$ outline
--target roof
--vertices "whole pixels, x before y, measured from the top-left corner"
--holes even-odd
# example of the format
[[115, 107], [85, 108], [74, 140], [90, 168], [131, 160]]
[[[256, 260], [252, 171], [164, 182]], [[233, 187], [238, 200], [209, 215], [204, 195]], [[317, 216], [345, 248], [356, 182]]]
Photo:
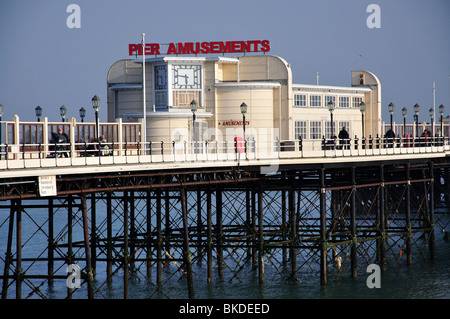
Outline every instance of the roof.
[[[190, 63], [195, 62], [211, 62], [234, 63], [238, 63], [239, 59], [238, 58], [226, 57], [220, 57], [216, 56], [208, 57], [199, 57], [171, 56], [166, 56], [162, 57], [157, 57], [147, 58], [145, 59], [146, 63], [167, 62], [173, 62], [177, 63], [188, 62]], [[142, 59], [136, 59], [132, 62], [138, 63], [142, 63]]]
[[215, 83], [215, 87], [244, 87], [263, 88], [270, 88], [279, 87], [282, 85], [278, 82], [274, 81], [241, 81], [239, 82], [217, 82]]
[[351, 87], [329, 86], [317, 85], [301, 84], [293, 84], [292, 86], [293, 90], [302, 91], [316, 91], [325, 92], [344, 93], [342, 92], [349, 93], [358, 93], [371, 92], [371, 89], [367, 87]]

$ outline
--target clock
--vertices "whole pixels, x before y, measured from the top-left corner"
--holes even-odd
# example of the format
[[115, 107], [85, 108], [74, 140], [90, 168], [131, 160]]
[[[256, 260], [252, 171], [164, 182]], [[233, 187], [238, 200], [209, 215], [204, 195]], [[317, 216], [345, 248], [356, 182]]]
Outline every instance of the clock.
[[157, 65], [154, 67], [155, 81], [155, 90], [167, 90], [167, 66], [165, 65]]
[[173, 65], [173, 89], [201, 89], [201, 65]]

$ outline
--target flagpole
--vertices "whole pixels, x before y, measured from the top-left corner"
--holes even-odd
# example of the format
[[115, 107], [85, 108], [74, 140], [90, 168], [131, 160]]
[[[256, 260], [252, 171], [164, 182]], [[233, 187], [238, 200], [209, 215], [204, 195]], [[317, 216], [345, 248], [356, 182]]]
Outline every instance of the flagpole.
[[435, 120], [435, 107], [436, 109], [435, 100], [436, 100], [435, 97], [435, 81], [433, 81], [433, 113], [434, 111], [433, 117]]
[[143, 61], [142, 59], [143, 68], [142, 66], [143, 74], [142, 78], [143, 92], [143, 136], [142, 140], [144, 144], [143, 146], [145, 151], [146, 141], [146, 87], [145, 82], [146, 84], [145, 75], [146, 71], [145, 70], [145, 33], [142, 33], [142, 53]]

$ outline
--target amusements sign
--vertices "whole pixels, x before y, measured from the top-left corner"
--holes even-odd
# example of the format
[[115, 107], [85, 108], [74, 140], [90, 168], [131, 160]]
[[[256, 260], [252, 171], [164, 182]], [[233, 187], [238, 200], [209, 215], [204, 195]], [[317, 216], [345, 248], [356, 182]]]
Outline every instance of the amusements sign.
[[[216, 54], [237, 53], [260, 52], [266, 53], [270, 51], [270, 41], [266, 40], [251, 40], [247, 41], [204, 42], [193, 42], [161, 44], [157, 43], [145, 43], [144, 48], [144, 55], [177, 55], [200, 54]], [[130, 56], [135, 55], [143, 55], [142, 44], [129, 44], [128, 47]], [[162, 49], [163, 46], [168, 48], [164, 51]]]

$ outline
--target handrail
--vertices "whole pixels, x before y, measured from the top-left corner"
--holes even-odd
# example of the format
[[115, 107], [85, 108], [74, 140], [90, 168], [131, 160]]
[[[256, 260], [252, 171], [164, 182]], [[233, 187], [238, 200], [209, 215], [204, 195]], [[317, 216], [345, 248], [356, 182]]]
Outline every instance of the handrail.
[[356, 156], [403, 155], [412, 154], [443, 153], [450, 150], [449, 138], [436, 137], [430, 138], [377, 138], [359, 139], [355, 137], [354, 139], [336, 140], [325, 139], [319, 140], [301, 140], [286, 141], [276, 139], [272, 141], [256, 140], [233, 141], [165, 142], [148, 142], [144, 144], [139, 141], [135, 142], [92, 142], [53, 144], [48, 144], [48, 149], [41, 144], [24, 144], [12, 145], [4, 144], [0, 145], [0, 170], [5, 169], [44, 167], [141, 163], [193, 162], [197, 161], [210, 162], [239, 162], [253, 160], [319, 158], [330, 158]]

